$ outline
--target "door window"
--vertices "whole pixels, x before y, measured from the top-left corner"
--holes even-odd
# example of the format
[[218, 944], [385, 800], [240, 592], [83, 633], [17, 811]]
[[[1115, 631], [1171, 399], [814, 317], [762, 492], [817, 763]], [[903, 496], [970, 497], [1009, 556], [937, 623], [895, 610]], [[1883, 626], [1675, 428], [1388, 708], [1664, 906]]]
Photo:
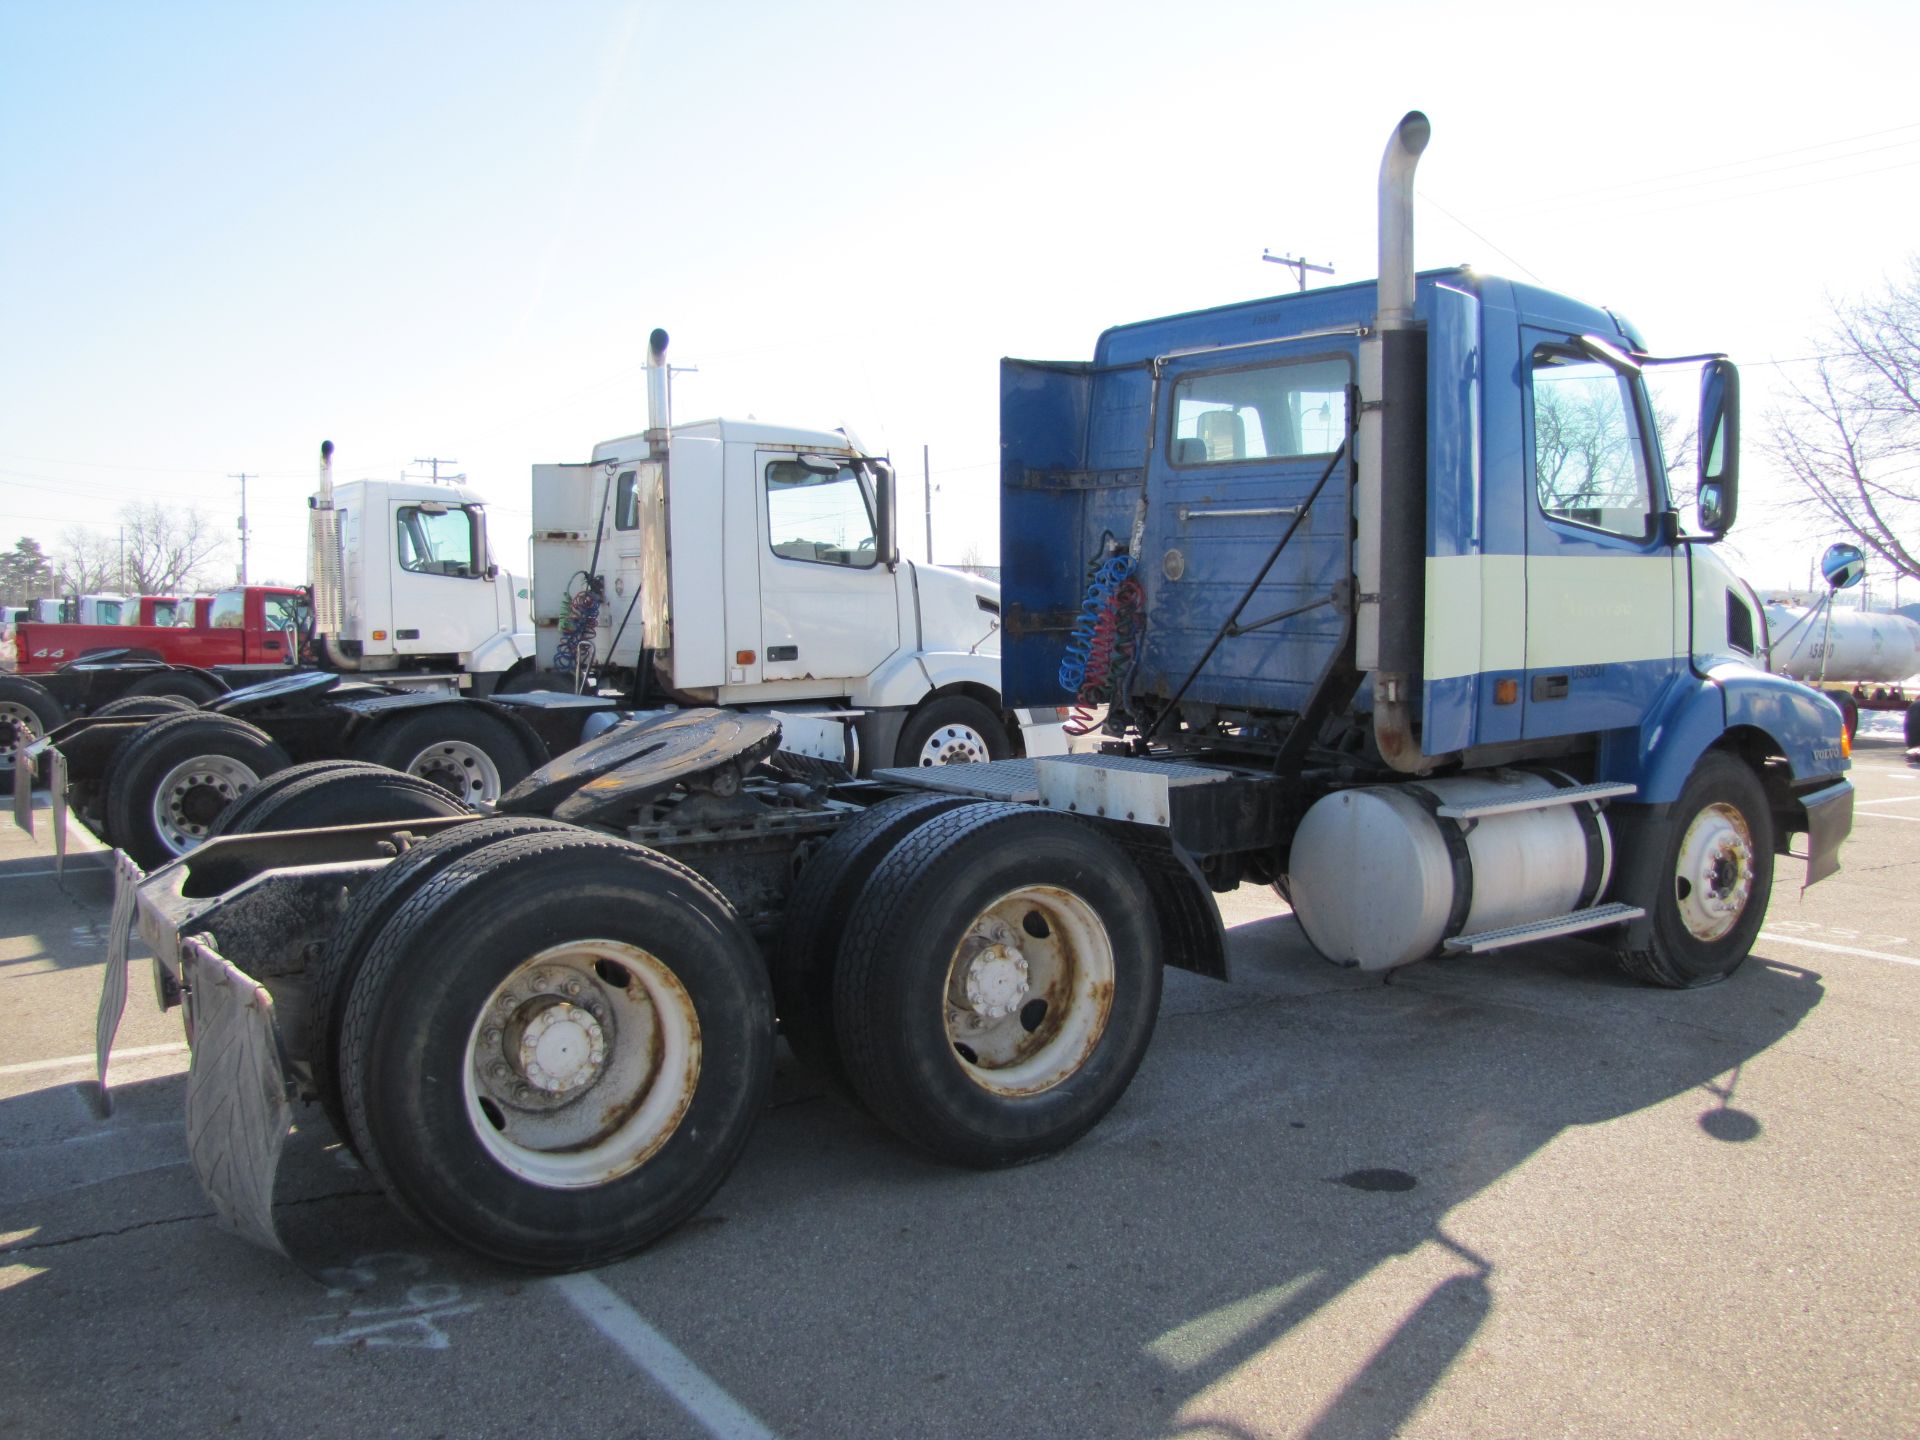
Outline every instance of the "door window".
[[1532, 382], [1537, 498], [1548, 517], [1635, 539], [1647, 538], [1653, 510], [1647, 449], [1631, 379], [1607, 364], [1544, 346], [1534, 354]]
[[1333, 454], [1346, 435], [1346, 402], [1350, 372], [1345, 358], [1186, 375], [1173, 387], [1171, 460], [1177, 466], [1231, 463], [1235, 461]]
[[774, 553], [787, 559], [868, 569], [877, 563], [876, 527], [866, 492], [854, 470], [843, 465], [837, 472], [824, 472], [799, 461], [770, 462], [767, 470], [766, 491], [769, 542]]
[[405, 505], [396, 511], [398, 561], [403, 569], [415, 573], [457, 576], [474, 575], [474, 529], [471, 515], [463, 508], [434, 505]]
[[639, 528], [639, 502], [636, 470], [628, 469], [617, 475], [614, 524], [617, 530], [630, 531]]

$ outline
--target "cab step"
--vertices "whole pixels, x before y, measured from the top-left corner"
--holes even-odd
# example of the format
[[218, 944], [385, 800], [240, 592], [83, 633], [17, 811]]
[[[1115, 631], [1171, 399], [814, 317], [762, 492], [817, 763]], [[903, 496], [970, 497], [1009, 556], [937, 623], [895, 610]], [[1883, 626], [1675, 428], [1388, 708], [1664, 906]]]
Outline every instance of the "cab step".
[[1491, 816], [1576, 803], [1629, 796], [1636, 792], [1638, 786], [1629, 782], [1604, 782], [1568, 787], [1549, 787], [1496, 799], [1440, 805], [1434, 812], [1437, 816], [1459, 820], [1474, 820]]
[[1517, 926], [1456, 937], [1445, 942], [1444, 949], [1453, 954], [1477, 954], [1521, 944], [1564, 936], [1618, 924], [1642, 918], [1646, 913], [1643, 908], [1615, 902]]

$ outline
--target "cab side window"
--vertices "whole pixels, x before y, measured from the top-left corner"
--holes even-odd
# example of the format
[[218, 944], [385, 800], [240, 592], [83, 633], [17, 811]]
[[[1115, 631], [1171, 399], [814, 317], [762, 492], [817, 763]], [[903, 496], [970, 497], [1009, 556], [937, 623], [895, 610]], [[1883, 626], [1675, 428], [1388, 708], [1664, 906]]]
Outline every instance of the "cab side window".
[[396, 511], [397, 555], [401, 568], [416, 573], [456, 576], [470, 576], [476, 573], [474, 562], [474, 527], [471, 515], [463, 508], [434, 505], [406, 505]]
[[1531, 384], [1538, 502], [1547, 517], [1629, 538], [1644, 539], [1650, 534], [1653, 509], [1647, 446], [1631, 380], [1610, 366], [1568, 351], [1542, 346], [1533, 357]]
[[766, 492], [769, 543], [781, 558], [867, 569], [877, 564], [877, 531], [866, 493], [853, 468], [843, 466], [835, 473], [824, 473], [798, 461], [775, 461], [767, 467]]

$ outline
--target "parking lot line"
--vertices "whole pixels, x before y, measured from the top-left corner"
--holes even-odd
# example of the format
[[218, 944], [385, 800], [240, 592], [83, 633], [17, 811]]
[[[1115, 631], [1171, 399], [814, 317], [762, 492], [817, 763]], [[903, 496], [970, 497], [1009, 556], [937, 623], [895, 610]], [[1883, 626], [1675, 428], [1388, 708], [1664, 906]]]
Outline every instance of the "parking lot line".
[[550, 1281], [589, 1322], [672, 1397], [705, 1432], [717, 1440], [777, 1440], [770, 1431], [602, 1282], [587, 1273], [556, 1276]]
[[[89, 1053], [64, 1057], [0, 1066], [0, 1076], [64, 1069], [94, 1069], [97, 1057]], [[131, 1048], [117, 1047], [112, 1053], [112, 1059], [122, 1060], [147, 1056], [185, 1052], [190, 1047], [183, 1041]]]
[[1768, 942], [1789, 944], [1817, 950], [1890, 961], [1902, 964], [1920, 966], [1920, 957], [1903, 955], [1798, 938], [1793, 936], [1769, 932], [1761, 932], [1756, 938], [1756, 942]]

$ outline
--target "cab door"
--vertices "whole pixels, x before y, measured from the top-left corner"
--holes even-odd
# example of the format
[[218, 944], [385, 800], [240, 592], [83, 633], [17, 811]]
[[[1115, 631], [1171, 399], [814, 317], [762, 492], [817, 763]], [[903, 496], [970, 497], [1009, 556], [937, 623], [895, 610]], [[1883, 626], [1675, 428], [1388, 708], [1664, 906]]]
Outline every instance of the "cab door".
[[454, 654], [470, 650], [478, 638], [493, 633], [496, 627], [491, 586], [485, 575], [484, 530], [474, 509], [448, 500], [392, 500], [389, 530], [395, 549], [395, 564], [391, 571], [391, 635], [394, 654]]
[[1533, 484], [1527, 504], [1525, 675], [1521, 687], [1523, 736], [1538, 738], [1639, 726], [1678, 664], [1674, 605], [1676, 552], [1663, 516], [1667, 501], [1645, 388], [1631, 361], [1577, 335], [1525, 326], [1521, 331]]
[[[1350, 433], [1350, 396], [1357, 372], [1358, 340], [1346, 334], [1321, 335], [1171, 356], [1161, 364], [1156, 441], [1149, 461], [1148, 506], [1133, 574], [1145, 588], [1144, 652], [1131, 681], [1135, 692], [1172, 696], [1192, 674], [1185, 699], [1278, 711], [1301, 711], [1342, 648], [1348, 623], [1336, 596], [1350, 573], [1350, 490], [1347, 459], [1335, 461]], [[1238, 608], [1238, 624], [1215, 648], [1216, 637]]]
[[[761, 678], [766, 681], [805, 680], [844, 682], [869, 675], [898, 649], [901, 642], [894, 573], [880, 562], [874, 498], [866, 475], [839, 457], [762, 450], [756, 453], [761, 605]], [[844, 693], [844, 683], [837, 683], [821, 693]]]

